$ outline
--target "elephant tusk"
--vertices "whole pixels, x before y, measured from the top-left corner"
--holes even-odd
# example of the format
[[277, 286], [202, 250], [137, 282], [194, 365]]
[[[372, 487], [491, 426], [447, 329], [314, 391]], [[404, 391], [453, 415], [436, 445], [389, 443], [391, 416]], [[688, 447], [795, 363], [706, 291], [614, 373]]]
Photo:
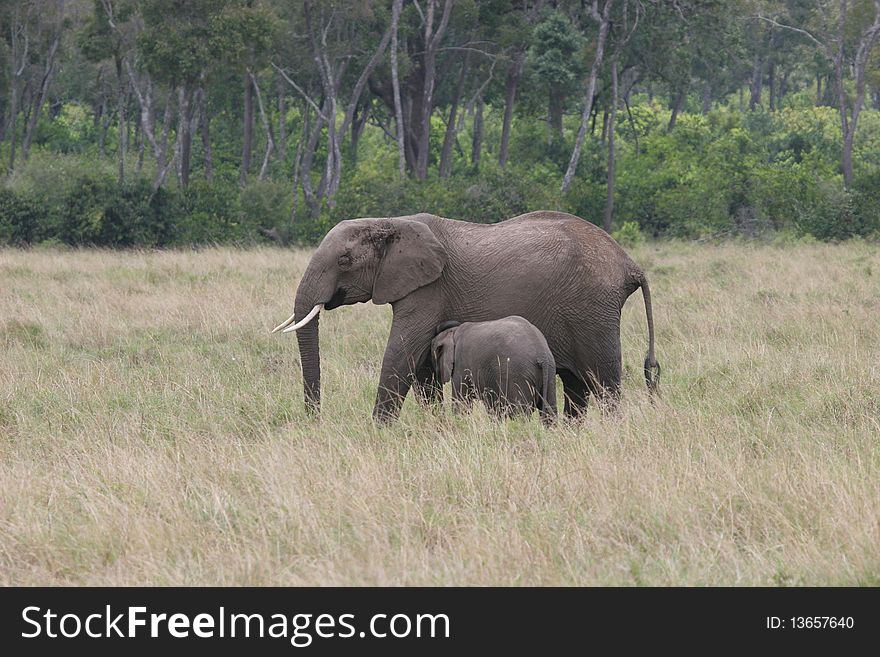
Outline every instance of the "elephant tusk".
[[[316, 317], [323, 308], [325, 304], [321, 303], [314, 306], [310, 312], [299, 322], [291, 326], [288, 326], [281, 331], [286, 333], [298, 330], [306, 325]], [[284, 323], [289, 324], [290, 320]], [[282, 328], [280, 325], [278, 328]]]
[[286, 320], [272, 330], [271, 333], [274, 333], [288, 326], [293, 322], [295, 317], [295, 313]]

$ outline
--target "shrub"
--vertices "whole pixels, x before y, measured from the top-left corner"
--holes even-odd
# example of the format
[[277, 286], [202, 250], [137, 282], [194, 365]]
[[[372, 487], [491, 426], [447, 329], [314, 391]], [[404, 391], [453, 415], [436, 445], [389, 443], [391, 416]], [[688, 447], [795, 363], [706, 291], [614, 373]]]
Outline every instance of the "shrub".
[[644, 241], [644, 237], [637, 222], [627, 221], [620, 228], [612, 233], [612, 237], [622, 246], [628, 248], [637, 246]]
[[97, 177], [81, 177], [70, 189], [63, 199], [57, 234], [48, 234], [47, 237], [56, 237], [71, 245], [99, 245], [105, 208], [110, 203], [115, 191], [111, 182]]
[[31, 244], [35, 240], [40, 220], [40, 212], [38, 207], [28, 196], [16, 193], [10, 189], [0, 188], [0, 245], [15, 245], [19, 246]]
[[140, 246], [147, 247], [163, 246], [171, 242], [175, 228], [174, 221], [178, 214], [176, 195], [164, 189], [153, 191], [151, 185], [145, 179], [127, 183], [112, 196], [105, 205], [98, 239], [100, 244], [105, 246], [128, 247]]
[[251, 240], [266, 239], [260, 229], [267, 230], [285, 231], [290, 222], [291, 194], [289, 184], [268, 180], [254, 182], [241, 190], [239, 197], [239, 239]]
[[239, 191], [236, 186], [217, 181], [209, 182], [201, 180], [196, 180], [191, 182], [186, 191], [178, 192], [180, 199], [180, 211], [174, 226], [173, 243], [179, 245], [195, 245], [214, 244], [233, 241], [241, 238], [242, 232], [240, 221]]

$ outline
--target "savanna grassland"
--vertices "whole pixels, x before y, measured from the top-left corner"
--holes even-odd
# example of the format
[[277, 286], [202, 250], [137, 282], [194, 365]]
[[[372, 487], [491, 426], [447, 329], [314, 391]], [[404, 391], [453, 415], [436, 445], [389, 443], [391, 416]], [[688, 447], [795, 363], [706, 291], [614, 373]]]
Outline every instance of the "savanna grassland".
[[292, 311], [294, 289], [309, 253], [273, 249], [182, 252], [0, 251], [0, 584], [503, 584], [719, 585], [880, 584], [880, 250], [870, 243], [767, 245], [659, 242], [630, 249], [651, 279], [663, 377], [659, 402], [650, 404], [639, 370], [647, 344], [643, 305], [638, 291], [624, 308], [624, 397], [619, 415], [604, 416], [593, 407], [581, 423], [544, 430], [536, 418], [494, 424], [481, 409], [468, 416], [424, 409], [408, 398], [400, 422], [384, 429], [369, 418], [391, 314], [390, 307], [361, 304], [322, 314], [323, 413], [319, 421], [304, 415], [296, 340], [268, 332]]

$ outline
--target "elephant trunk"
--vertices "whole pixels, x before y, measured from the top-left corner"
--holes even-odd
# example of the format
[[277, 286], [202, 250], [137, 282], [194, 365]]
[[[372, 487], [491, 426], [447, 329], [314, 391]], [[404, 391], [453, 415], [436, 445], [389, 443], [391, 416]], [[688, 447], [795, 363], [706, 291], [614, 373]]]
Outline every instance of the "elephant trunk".
[[313, 318], [296, 331], [301, 361], [304, 391], [304, 400], [307, 411], [316, 414], [320, 411], [320, 382], [321, 374], [320, 361], [319, 328], [320, 312], [316, 312], [333, 296], [335, 282], [313, 257], [297, 289], [294, 318], [299, 323], [313, 313]]
[[[297, 332], [297, 338], [299, 347], [302, 371], [304, 391], [304, 400], [307, 411], [316, 414], [320, 411], [320, 379], [321, 375], [320, 362], [319, 331], [319, 317], [316, 316], [312, 321]], [[301, 311], [297, 303], [297, 316], [304, 317], [308, 310]]]

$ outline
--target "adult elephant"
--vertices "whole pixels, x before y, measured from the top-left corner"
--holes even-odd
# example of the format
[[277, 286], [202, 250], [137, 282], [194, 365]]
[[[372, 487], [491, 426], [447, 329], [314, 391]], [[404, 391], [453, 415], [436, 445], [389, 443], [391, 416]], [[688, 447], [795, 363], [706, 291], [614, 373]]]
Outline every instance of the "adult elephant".
[[566, 415], [576, 415], [586, 406], [590, 393], [616, 401], [619, 397], [622, 373], [620, 334], [621, 309], [631, 293], [642, 287], [650, 342], [643, 370], [649, 390], [655, 390], [659, 369], [654, 350], [654, 332], [650, 291], [644, 272], [605, 231], [573, 215], [540, 210], [492, 225], [451, 220], [428, 214], [391, 218], [367, 218], [342, 221], [329, 232], [314, 253], [297, 289], [294, 315], [273, 330], [298, 331], [306, 407], [317, 412], [320, 402], [319, 311], [370, 300], [377, 304], [391, 303], [393, 311], [392, 326], [383, 361], [373, 417], [380, 422], [397, 418], [403, 401], [413, 384], [423, 401], [435, 400], [443, 393], [433, 376], [429, 354], [435, 326], [446, 320], [485, 321], [518, 314], [537, 326], [547, 339], [564, 387]]

